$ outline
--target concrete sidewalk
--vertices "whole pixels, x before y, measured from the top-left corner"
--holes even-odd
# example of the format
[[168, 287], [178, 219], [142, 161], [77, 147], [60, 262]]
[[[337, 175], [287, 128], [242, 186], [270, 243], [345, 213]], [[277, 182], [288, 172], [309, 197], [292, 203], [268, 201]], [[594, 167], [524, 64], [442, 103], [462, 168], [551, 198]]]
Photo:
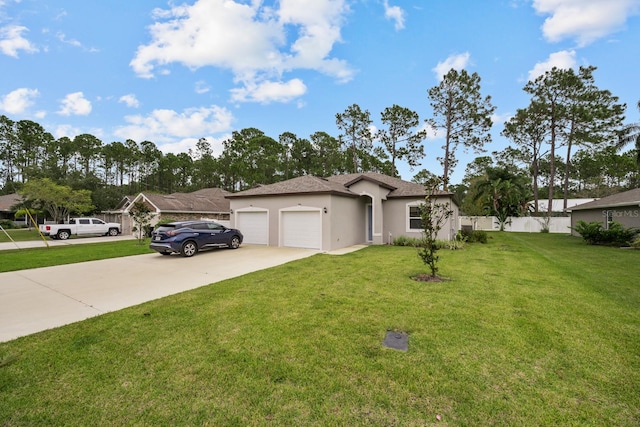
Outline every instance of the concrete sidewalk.
[[[219, 249], [203, 252], [191, 258], [153, 254], [134, 256], [4, 273], [0, 273], [0, 342], [8, 341], [29, 334], [83, 320], [88, 318], [203, 286], [223, 280], [311, 256], [320, 252], [316, 250], [244, 245], [237, 250]], [[99, 238], [104, 242], [114, 238]]]
[[66, 240], [53, 240], [49, 238], [45, 238], [47, 243], [41, 240], [6, 242], [0, 243], [0, 250], [24, 249], [29, 248], [46, 248], [47, 244], [52, 247], [80, 244], [95, 243], [100, 243], [123, 240], [132, 240], [136, 238], [131, 235], [120, 235], [112, 237], [110, 236], [86, 237], [74, 238]]

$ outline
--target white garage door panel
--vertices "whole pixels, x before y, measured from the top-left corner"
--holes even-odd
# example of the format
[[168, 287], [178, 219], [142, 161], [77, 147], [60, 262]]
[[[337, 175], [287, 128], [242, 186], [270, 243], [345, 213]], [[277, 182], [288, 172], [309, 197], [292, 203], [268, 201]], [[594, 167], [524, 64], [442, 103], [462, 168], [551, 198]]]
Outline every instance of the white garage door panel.
[[268, 223], [267, 219], [268, 217], [266, 212], [236, 212], [236, 228], [240, 230], [244, 237], [243, 242], [249, 244], [259, 244], [268, 245]]
[[282, 234], [283, 238], [282, 245], [286, 247], [291, 247], [317, 249], [321, 249], [321, 217], [320, 212], [314, 211], [303, 211], [301, 212], [283, 212], [282, 217]]

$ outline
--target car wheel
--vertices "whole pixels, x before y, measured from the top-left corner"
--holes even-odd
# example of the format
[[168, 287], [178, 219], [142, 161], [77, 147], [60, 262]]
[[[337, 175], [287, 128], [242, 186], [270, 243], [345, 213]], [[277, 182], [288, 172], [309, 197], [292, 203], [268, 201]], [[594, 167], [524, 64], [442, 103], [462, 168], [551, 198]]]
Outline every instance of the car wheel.
[[233, 249], [237, 249], [240, 245], [240, 238], [237, 236], [233, 236], [231, 239], [229, 246], [229, 248]]
[[68, 231], [64, 230], [60, 230], [57, 234], [57, 238], [61, 240], [66, 240], [70, 237], [70, 233]]
[[108, 234], [108, 235], [113, 237], [118, 235], [118, 229], [114, 228], [110, 228]]
[[186, 257], [190, 257], [194, 255], [198, 252], [198, 248], [196, 243], [193, 241], [187, 241], [182, 245], [181, 252], [182, 256]]

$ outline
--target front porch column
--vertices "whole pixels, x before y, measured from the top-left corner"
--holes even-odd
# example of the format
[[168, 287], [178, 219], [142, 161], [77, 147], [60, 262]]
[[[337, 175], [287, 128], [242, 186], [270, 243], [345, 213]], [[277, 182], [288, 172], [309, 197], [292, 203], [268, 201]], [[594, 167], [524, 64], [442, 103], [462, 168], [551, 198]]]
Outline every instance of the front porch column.
[[380, 245], [384, 244], [383, 227], [384, 222], [383, 219], [383, 213], [382, 204], [381, 200], [372, 198], [373, 222], [372, 244], [376, 245]]

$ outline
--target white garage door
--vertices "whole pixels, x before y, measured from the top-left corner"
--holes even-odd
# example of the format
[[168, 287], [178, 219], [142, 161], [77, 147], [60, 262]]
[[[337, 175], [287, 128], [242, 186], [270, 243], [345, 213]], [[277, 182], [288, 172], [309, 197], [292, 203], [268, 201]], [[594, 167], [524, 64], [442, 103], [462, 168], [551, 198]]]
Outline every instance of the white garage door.
[[268, 219], [267, 212], [236, 212], [236, 228], [240, 230], [244, 237], [243, 242], [249, 244], [257, 244], [268, 245]]
[[286, 211], [282, 213], [281, 221], [282, 239], [282, 246], [288, 247], [321, 249], [322, 239], [322, 232], [321, 215], [319, 211]]

